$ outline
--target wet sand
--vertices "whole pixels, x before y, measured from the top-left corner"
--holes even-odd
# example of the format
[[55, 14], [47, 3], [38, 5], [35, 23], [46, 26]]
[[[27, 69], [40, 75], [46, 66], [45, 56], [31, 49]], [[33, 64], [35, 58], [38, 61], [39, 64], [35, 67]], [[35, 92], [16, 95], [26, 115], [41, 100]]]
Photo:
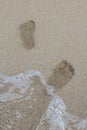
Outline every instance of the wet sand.
[[[45, 111], [49, 103], [49, 102], [52, 98], [51, 96], [47, 94], [46, 87], [40, 80], [39, 76], [31, 76], [31, 78], [27, 80], [27, 78], [26, 79], [28, 87], [26, 91], [23, 94], [21, 92], [22, 91], [16, 92], [12, 91], [13, 94], [20, 94], [18, 93], [22, 94], [21, 98], [19, 97], [12, 100], [11, 93], [10, 95], [10, 99], [6, 98], [9, 99], [6, 101], [4, 97], [6, 96], [4, 95], [3, 100], [4, 98], [4, 102], [2, 101], [0, 96], [0, 130], [18, 130], [25, 130], [23, 129], [30, 130], [36, 130], [36, 128], [40, 121], [41, 117]], [[17, 81], [11, 85], [11, 87], [17, 88]], [[26, 89], [26, 83], [24, 88], [24, 86], [20, 87], [22, 88]], [[27, 77], [27, 73], [23, 76]], [[4, 82], [4, 87], [6, 86]], [[6, 94], [5, 90], [4, 93], [4, 94]], [[23, 83], [23, 78], [22, 81]], [[10, 80], [9, 82], [11, 82]], [[30, 83], [31, 81], [31, 85]], [[18, 85], [20, 86], [20, 84]], [[19, 79], [20, 81], [20, 78]], [[10, 87], [10, 84], [9, 85]]]
[[[0, 3], [0, 72], [6, 74], [10, 75], [14, 75], [24, 71], [30, 69], [38, 70], [42, 72], [48, 81], [48, 78], [51, 74], [54, 68], [59, 62], [63, 60], [67, 60], [71, 63], [72, 63], [75, 69], [75, 75], [74, 77], [63, 89], [59, 90], [58, 94], [62, 97], [65, 102], [68, 108], [68, 111], [73, 114], [83, 117], [87, 116], [87, 42], [87, 32], [86, 27], [87, 29], [87, 16], [86, 18], [87, 10], [87, 1], [85, 0], [81, 1], [69, 0], [64, 1], [56, 0], [52, 1], [48, 0], [49, 1], [43, 0], [45, 1], [35, 0], [19, 0], [11, 1], [9, 0], [5, 1], [1, 0]], [[22, 41], [19, 30], [19, 26], [29, 20], [33, 20], [35, 23], [36, 27], [34, 36], [35, 44], [34, 48], [30, 50], [28, 49], [23, 46]]]

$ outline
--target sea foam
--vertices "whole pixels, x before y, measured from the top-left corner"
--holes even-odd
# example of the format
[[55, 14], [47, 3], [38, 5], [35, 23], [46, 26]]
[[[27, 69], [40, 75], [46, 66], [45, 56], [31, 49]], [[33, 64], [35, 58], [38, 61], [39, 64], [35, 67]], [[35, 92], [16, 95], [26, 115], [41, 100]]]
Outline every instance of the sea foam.
[[[69, 113], [67, 113], [67, 108], [64, 102], [59, 96], [54, 93], [54, 87], [52, 86], [47, 85], [46, 81], [43, 75], [38, 71], [33, 70], [29, 70], [27, 71], [19, 74], [15, 76], [7, 76], [3, 74], [0, 74], [0, 102], [5, 104], [5, 103], [9, 102], [20, 101], [23, 99], [27, 101], [28, 99], [28, 101], [33, 98], [32, 97], [35, 87], [37, 87], [38, 86], [34, 84], [32, 88], [31, 86], [34, 81], [33, 77], [35, 76], [39, 77], [40, 81], [45, 87], [47, 94], [51, 96], [51, 98], [49, 102], [48, 101], [48, 106], [46, 108], [44, 113], [43, 113], [39, 123], [35, 125], [37, 125], [36, 130], [43, 130], [43, 126], [45, 129], [46, 130], [87, 130], [87, 118], [83, 119], [82, 119], [79, 117], [73, 115]], [[16, 112], [16, 114], [19, 119], [20, 115], [21, 115], [21, 118], [23, 118], [21, 114], [19, 111], [17, 114]], [[34, 97], [33, 102], [37, 102], [37, 98]], [[29, 110], [35, 108], [32, 108], [32, 103], [29, 108]], [[29, 94], [25, 94], [28, 90], [30, 91]], [[13, 129], [12, 125], [11, 127], [8, 127], [8, 129]], [[47, 124], [46, 126], [44, 125]], [[42, 107], [41, 109], [43, 109]]]

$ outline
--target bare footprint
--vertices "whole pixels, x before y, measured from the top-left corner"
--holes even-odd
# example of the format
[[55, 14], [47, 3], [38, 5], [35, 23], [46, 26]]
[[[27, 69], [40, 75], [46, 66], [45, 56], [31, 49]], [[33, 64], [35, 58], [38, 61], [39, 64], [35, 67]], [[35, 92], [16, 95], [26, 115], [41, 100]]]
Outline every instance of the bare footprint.
[[30, 20], [32, 21], [28, 21], [24, 23], [19, 26], [20, 35], [23, 42], [24, 47], [28, 49], [32, 49], [35, 45], [33, 36], [34, 34], [35, 29], [35, 25], [34, 21]]
[[75, 71], [72, 65], [70, 64], [72, 63], [70, 63], [65, 60], [62, 61], [57, 65], [56, 66], [54, 69], [54, 70], [51, 76], [49, 77], [48, 84], [52, 85], [56, 87], [56, 90], [58, 90], [58, 88], [61, 88], [65, 85], [72, 79], [75, 74]]

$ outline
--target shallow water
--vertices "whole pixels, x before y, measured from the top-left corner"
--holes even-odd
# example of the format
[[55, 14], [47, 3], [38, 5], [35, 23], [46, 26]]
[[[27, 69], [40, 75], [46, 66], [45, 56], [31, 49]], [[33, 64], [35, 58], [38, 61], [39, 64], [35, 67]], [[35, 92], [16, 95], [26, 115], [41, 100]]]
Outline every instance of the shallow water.
[[[41, 83], [44, 84], [47, 94], [51, 96], [51, 101], [48, 102], [48, 106], [45, 111], [42, 115], [42, 117], [41, 122], [47, 121], [45, 122], [49, 125], [43, 126], [47, 128], [44, 129], [51, 130], [87, 130], [87, 118], [83, 119], [79, 118], [81, 117], [74, 116], [67, 112], [67, 108], [64, 102], [59, 96], [54, 93], [54, 87], [52, 86], [47, 85], [46, 81], [43, 75], [38, 71], [33, 70], [29, 70], [25, 72], [24, 72], [12, 77], [1, 74], [0, 75], [0, 102], [5, 105], [6, 104], [10, 102], [10, 103], [14, 102], [12, 103], [16, 102], [17, 99], [19, 101], [24, 100], [28, 101], [33, 98], [32, 97], [35, 87], [37, 87], [36, 81], [35, 83], [32, 88], [31, 85], [34, 81], [33, 77], [36, 76], [38, 76], [40, 80]], [[3, 129], [5, 130], [10, 130], [14, 128], [12, 127], [14, 123], [11, 120], [8, 125], [8, 123], [6, 124], [6, 128]], [[18, 111], [16, 109], [16, 120], [22, 120], [22, 114]], [[36, 130], [43, 130], [41, 123], [35, 125], [37, 125], [37, 126]], [[38, 98], [34, 98], [34, 103], [37, 99]], [[33, 106], [29, 106], [29, 108], [35, 109], [31, 107]], [[1, 125], [0, 123], [0, 128], [2, 128]], [[29, 93], [26, 92], [29, 90]], [[42, 98], [44, 98], [43, 96]], [[43, 109], [42, 107], [41, 109]], [[43, 118], [44, 116], [44, 120]], [[4, 123], [3, 125], [5, 125]], [[15, 126], [14, 127], [15, 129]]]

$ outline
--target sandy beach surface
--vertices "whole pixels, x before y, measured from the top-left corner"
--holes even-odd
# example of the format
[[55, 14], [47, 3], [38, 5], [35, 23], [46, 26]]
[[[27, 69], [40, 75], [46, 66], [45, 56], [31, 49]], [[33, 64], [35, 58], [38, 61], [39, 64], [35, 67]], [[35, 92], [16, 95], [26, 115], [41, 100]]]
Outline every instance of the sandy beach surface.
[[[75, 115], [79, 116], [83, 118], [87, 116], [87, 1], [85, 0], [30, 0], [5, 0], [7, 1], [0, 0], [0, 72], [4, 74], [10, 75], [15, 75], [21, 72], [23, 72], [27, 70], [38, 70], [43, 73], [43, 74], [47, 80], [51, 74], [51, 73], [55, 66], [56, 65], [63, 60], [66, 60], [73, 64], [73, 65], [75, 69], [75, 74], [72, 80], [62, 89], [58, 91], [58, 95], [64, 100], [67, 106], [69, 112]], [[35, 42], [35, 46], [34, 48], [30, 50], [27, 48], [23, 46], [21, 37], [20, 36], [19, 29], [19, 25], [29, 20], [33, 20], [34, 21], [36, 26], [35, 29], [34, 38]]]

